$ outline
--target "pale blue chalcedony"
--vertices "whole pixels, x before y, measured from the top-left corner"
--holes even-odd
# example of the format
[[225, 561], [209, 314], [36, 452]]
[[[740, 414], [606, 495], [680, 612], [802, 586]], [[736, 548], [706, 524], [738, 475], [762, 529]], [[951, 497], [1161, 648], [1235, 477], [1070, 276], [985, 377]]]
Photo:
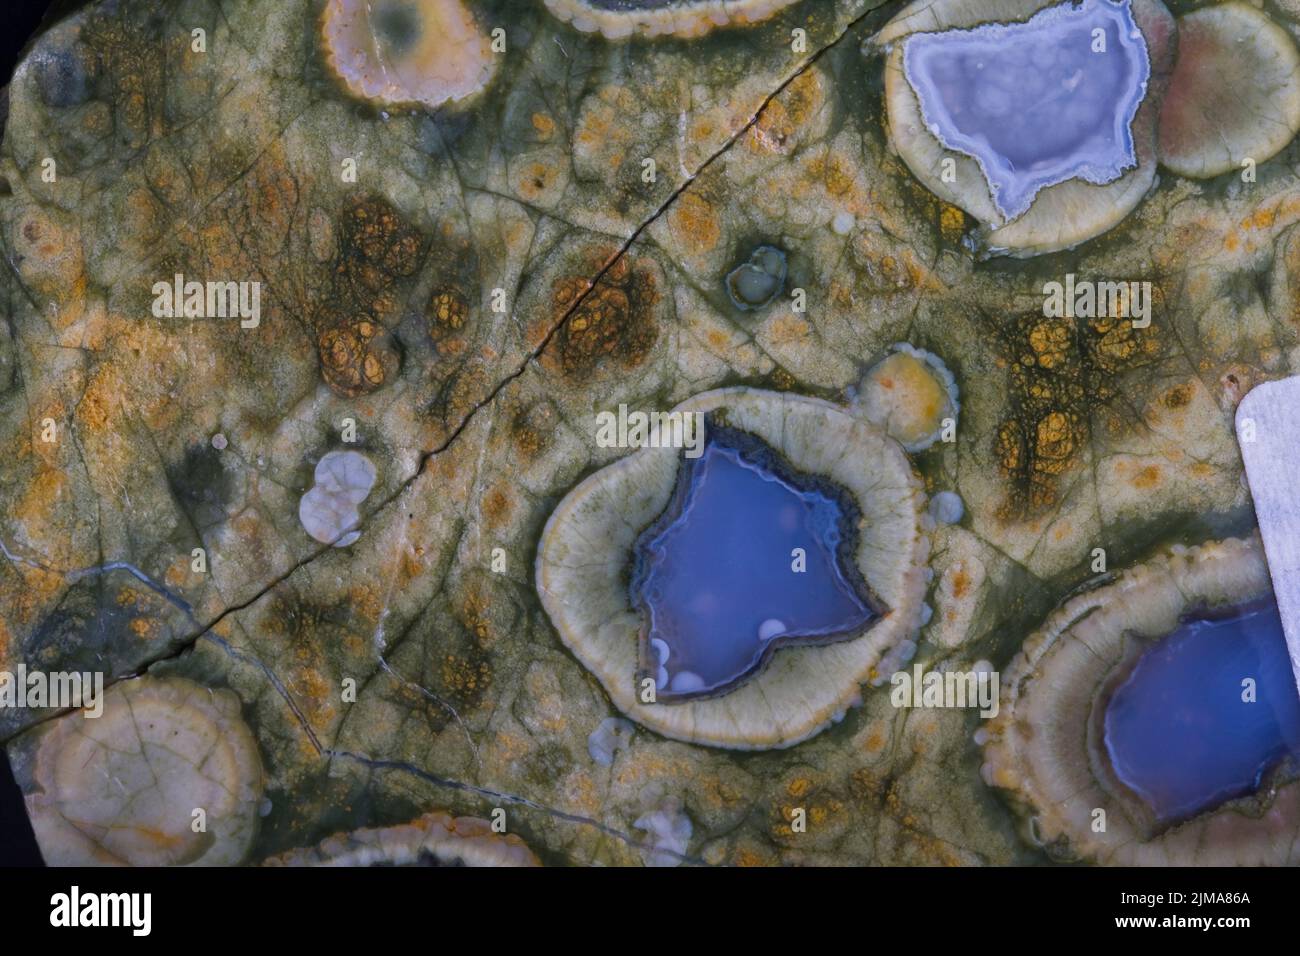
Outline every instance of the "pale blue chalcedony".
[[678, 700], [721, 693], [759, 670], [773, 649], [785, 643], [820, 643], [857, 636], [878, 616], [844, 540], [855, 536], [856, 508], [843, 497], [846, 493], [826, 483], [803, 479], [774, 464], [773, 452], [751, 435], [711, 426], [704, 452], [697, 460], [684, 459], [669, 509], [638, 539], [631, 591], [634, 602], [649, 615], [644, 658], [657, 677], [657, 698]]
[[947, 148], [974, 157], [985, 175], [996, 207], [1008, 221], [1025, 213], [1040, 189], [1075, 178], [1099, 185], [1111, 182], [1137, 163], [1131, 125], [1146, 92], [1151, 69], [1146, 43], [1133, 18], [1129, 0], [1085, 0], [1076, 6], [1068, 2], [1044, 9], [1023, 23], [982, 25], [973, 29], [913, 34], [905, 40], [903, 61], [906, 79], [917, 95], [927, 128]]
[[1144, 654], [1111, 696], [1104, 714], [1104, 743], [1117, 777], [1149, 806], [1158, 820], [1171, 823], [1257, 789], [1263, 774], [1286, 758], [1300, 756], [1300, 702], [1277, 607], [1272, 599], [1221, 614], [1191, 617]]

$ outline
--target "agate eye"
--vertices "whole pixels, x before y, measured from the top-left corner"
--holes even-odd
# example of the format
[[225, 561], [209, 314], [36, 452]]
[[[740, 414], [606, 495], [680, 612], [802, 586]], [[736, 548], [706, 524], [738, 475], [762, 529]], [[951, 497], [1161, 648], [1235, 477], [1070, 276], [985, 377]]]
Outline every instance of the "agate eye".
[[432, 108], [463, 101], [484, 89], [494, 73], [498, 56], [492, 52], [488, 36], [478, 27], [472, 14], [459, 0], [329, 0], [321, 24], [326, 58], [335, 75], [353, 95], [386, 106], [420, 106]]

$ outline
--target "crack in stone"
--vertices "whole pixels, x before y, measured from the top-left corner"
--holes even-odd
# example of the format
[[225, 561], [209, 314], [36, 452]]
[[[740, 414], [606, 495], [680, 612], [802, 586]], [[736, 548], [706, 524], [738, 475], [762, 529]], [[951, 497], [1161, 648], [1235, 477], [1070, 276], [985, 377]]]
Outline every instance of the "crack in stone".
[[133, 564], [120, 560], [106, 562], [86, 568], [74, 570], [60, 570], [33, 559], [24, 557], [10, 550], [0, 538], [0, 553], [14, 564], [20, 564], [50, 573], [59, 575], [74, 584], [89, 576], [121, 570], [129, 573], [147, 587], [169, 602], [197, 624], [190, 605], [184, 599], [155, 580]]
[[[706, 865], [702, 859], [652, 845], [598, 821], [551, 807], [523, 796], [501, 792], [436, 775], [408, 763], [375, 759], [350, 752], [323, 748], [301, 710], [273, 671], [259, 660], [239, 651], [212, 631], [227, 617], [249, 608], [334, 546], [334, 540], [306, 554], [247, 599], [228, 606], [165, 652], [143, 661], [132, 673], [122, 675], [107, 683], [105, 687], [144, 675], [155, 665], [177, 659], [194, 648], [206, 635], [231, 655], [257, 665], [284, 700], [315, 750], [327, 759], [340, 758], [352, 760], [375, 769], [408, 772], [431, 784], [526, 807], [570, 823], [589, 826], [637, 850], [671, 856], [691, 865]], [[422, 453], [415, 471], [350, 529], [346, 529], [339, 537], [360, 529], [404, 494], [422, 474], [432, 459], [447, 451], [469, 426], [474, 417], [528, 370], [585, 302], [612, 268], [625, 257], [641, 236], [671, 208], [712, 165], [732, 149], [756, 125], [769, 105], [829, 52], [838, 46], [879, 8], [875, 4], [849, 22], [832, 40], [820, 47], [763, 98], [746, 122], [704, 160], [651, 214], [638, 225], [525, 358], [472, 407], [439, 445]], [[0, 742], [4, 746], [15, 737], [72, 710], [48, 714]], [[115, 562], [129, 571], [133, 566]], [[20, 277], [18, 285], [27, 293]]]
[[[628, 252], [645, 231], [661, 218], [671, 207], [715, 162], [732, 149], [737, 142], [754, 127], [770, 104], [826, 54], [839, 45], [877, 10], [873, 6], [848, 23], [834, 38], [811, 55], [762, 100], [747, 121], [720, 146], [643, 221], [622, 244], [620, 248], [589, 282], [585, 291], [580, 294], [517, 368], [498, 382], [489, 393], [469, 410], [444, 441], [431, 450], [423, 452], [415, 471], [358, 522], [341, 533], [340, 537], [365, 527], [368, 522], [395, 502], [423, 473], [431, 460], [449, 449], [482, 409], [492, 404], [501, 392], [524, 374], [539, 357], [610, 271]], [[230, 615], [246, 609], [256, 603], [307, 565], [331, 550], [334, 544], [332, 540], [301, 558], [250, 597], [224, 609], [192, 635], [182, 639], [170, 651], [143, 662], [135, 676], [146, 671], [155, 664], [174, 659], [193, 647], [200, 639]]]
[[[541, 341], [514, 370], [498, 382], [489, 393], [469, 410], [444, 441], [434, 448], [422, 453], [415, 471], [348, 531], [359, 530], [406, 492], [425, 470], [432, 459], [447, 451], [466, 429], [479, 411], [492, 404], [503, 390], [523, 375], [531, 364], [535, 362], [610, 271], [630, 250], [643, 233], [662, 217], [711, 165], [732, 149], [748, 131], [754, 127], [770, 104], [826, 54], [845, 40], [864, 21], [877, 11], [873, 6], [850, 22], [835, 38], [815, 52], [763, 99], [743, 126], [733, 134], [719, 147], [646, 219], [632, 232], [619, 249], [588, 283], [587, 287], [547, 332]], [[245, 609], [297, 571], [330, 549], [332, 542], [302, 559], [251, 598], [222, 612], [207, 627], [212, 627], [230, 613]]]

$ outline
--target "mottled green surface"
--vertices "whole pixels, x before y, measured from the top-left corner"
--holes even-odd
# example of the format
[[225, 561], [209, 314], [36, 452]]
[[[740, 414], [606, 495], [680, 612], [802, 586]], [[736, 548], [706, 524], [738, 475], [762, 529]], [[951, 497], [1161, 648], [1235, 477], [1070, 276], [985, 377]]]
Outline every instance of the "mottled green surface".
[[[433, 808], [482, 817], [504, 805], [512, 829], [549, 863], [642, 863], [637, 820], [656, 800], [678, 798], [693, 826], [688, 858], [709, 863], [1005, 863], [1037, 860], [1001, 798], [981, 781], [973, 712], [894, 710], [884, 688], [830, 730], [788, 751], [740, 754], [671, 742], [641, 729], [609, 768], [590, 759], [587, 738], [613, 711], [596, 681], [563, 649], [533, 591], [533, 557], [552, 508], [577, 481], [623, 452], [594, 445], [593, 413], [619, 405], [662, 409], [704, 390], [740, 382], [843, 401], [866, 367], [899, 340], [939, 354], [962, 388], [959, 439], [915, 456], [929, 489], [960, 492], [967, 516], [934, 535], [935, 613], [916, 660], [1004, 663], [1048, 610], [1089, 577], [1097, 546], [1116, 569], [1168, 541], [1192, 542], [1253, 526], [1230, 421], [1241, 392], [1300, 365], [1300, 149], [1293, 143], [1244, 184], [1231, 175], [1199, 184], [1162, 172], [1155, 191], [1116, 229], [1076, 250], [1026, 261], [974, 260], [961, 239], [974, 223], [930, 197], [888, 150], [880, 110], [881, 63], [859, 47], [898, 7], [805, 1], [764, 24], [694, 40], [617, 43], [578, 34], [532, 2], [471, 3], [482, 26], [504, 25], [509, 46], [486, 94], [458, 111], [387, 114], [347, 99], [327, 75], [310, 2], [194, 2], [155, 9], [147, 2], [93, 5], [41, 38], [13, 83], [0, 163], [0, 312], [0, 539], [15, 558], [0, 561], [0, 666], [107, 666], [113, 679], [147, 670], [234, 690], [260, 747], [270, 805], [250, 860], [308, 845], [335, 831], [403, 822]], [[378, 468], [358, 543], [324, 548], [302, 531], [296, 511], [321, 455], [344, 446], [362, 450]], [[1152, 281], [1157, 297], [1151, 326], [1042, 319], [1042, 284], [1066, 276]], [[153, 318], [150, 286], [175, 274], [262, 281], [261, 325]], [[729, 303], [724, 276], [763, 242], [788, 252], [788, 287], [807, 290], [808, 312], [795, 314], [787, 297], [751, 313]], [[356, 388], [343, 368], [327, 383], [320, 350], [346, 333], [374, 356], [379, 380]], [[3, 712], [0, 734], [26, 786], [43, 713]], [[121, 570], [78, 576], [67, 572], [127, 561], [193, 608], [188, 614]], [[207, 29], [208, 52], [190, 53], [190, 29]], [[791, 833], [791, 808], [808, 809], [808, 832]], [[207, 549], [209, 572], [191, 572], [191, 548]], [[355, 418], [359, 443], [343, 446], [339, 426]], [[790, 50], [793, 26], [808, 30], [807, 52]], [[41, 181], [43, 157], [57, 158], [57, 183]], [[40, 441], [44, 417], [59, 424], [55, 443]], [[346, 157], [357, 159], [357, 182], [340, 181]], [[344, 679], [358, 682], [356, 703], [340, 699]], [[492, 549], [505, 549], [506, 572], [492, 572]], [[505, 289], [507, 312], [491, 310], [494, 288]], [[655, 159], [656, 182], [642, 181], [643, 158]]]

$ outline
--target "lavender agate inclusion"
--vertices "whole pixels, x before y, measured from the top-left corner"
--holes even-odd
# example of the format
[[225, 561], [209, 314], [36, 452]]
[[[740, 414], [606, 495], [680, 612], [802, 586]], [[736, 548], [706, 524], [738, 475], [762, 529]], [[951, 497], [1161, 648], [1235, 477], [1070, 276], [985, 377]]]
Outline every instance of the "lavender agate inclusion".
[[904, 77], [918, 97], [926, 127], [946, 147], [976, 159], [989, 184], [994, 204], [1008, 221], [1025, 213], [1040, 189], [1075, 178], [1102, 186], [1138, 164], [1130, 126], [1146, 93], [1150, 67], [1146, 43], [1132, 16], [1129, 1], [1086, 0], [1076, 7], [1068, 3], [1043, 10], [1022, 24], [984, 24], [974, 29], [912, 34], [904, 41]]
[[[1104, 714], [1104, 742], [1113, 768], [1119, 780], [1141, 798], [1161, 823], [1175, 822], [1257, 789], [1264, 774], [1289, 756], [1300, 756], [1300, 702], [1276, 603], [1269, 600], [1234, 609], [1225, 615], [1191, 617], [1144, 654], [1112, 695]], [[1254, 680], [1254, 702], [1243, 700], [1245, 677]]]
[[[641, 630], [642, 673], [656, 678], [656, 699], [671, 702], [723, 694], [759, 671], [775, 648], [788, 643], [827, 643], [859, 636], [885, 610], [863, 580], [854, 559], [860, 511], [848, 493], [831, 482], [795, 473], [774, 450], [754, 436], [710, 422], [705, 448], [698, 459], [683, 458], [673, 495], [663, 514], [637, 539], [630, 594], [647, 622]], [[805, 570], [795, 571], [796, 549], [804, 551]]]

